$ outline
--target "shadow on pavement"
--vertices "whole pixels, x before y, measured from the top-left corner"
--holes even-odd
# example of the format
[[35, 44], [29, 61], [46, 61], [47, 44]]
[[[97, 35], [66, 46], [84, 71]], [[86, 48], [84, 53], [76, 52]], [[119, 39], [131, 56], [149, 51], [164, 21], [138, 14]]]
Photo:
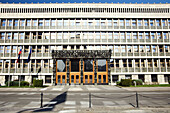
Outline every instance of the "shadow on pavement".
[[36, 109], [38, 108], [32, 109], [27, 109], [17, 112], [18, 113], [22, 113], [27, 111], [38, 112], [51, 111], [53, 110], [56, 105], [60, 104], [65, 102], [67, 98], [67, 91], [57, 96], [50, 101], [49, 104], [47, 104], [43, 105], [43, 108]]

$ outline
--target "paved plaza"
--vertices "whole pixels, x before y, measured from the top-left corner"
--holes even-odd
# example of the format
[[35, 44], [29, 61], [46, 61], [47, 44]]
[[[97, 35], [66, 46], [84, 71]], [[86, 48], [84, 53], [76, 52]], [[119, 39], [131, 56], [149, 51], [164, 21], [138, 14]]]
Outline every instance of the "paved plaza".
[[[131, 90], [135, 88], [121, 88], [114, 86], [96, 86], [88, 85], [86, 86], [54, 86], [43, 88], [0, 88], [0, 113], [18, 113], [41, 112], [47, 112], [70, 113], [74, 113], [85, 112], [89, 113], [108, 112], [113, 113], [111, 112], [120, 113], [137, 113], [135, 112], [143, 113], [168, 112], [170, 107], [170, 92], [168, 87], [166, 91], [157, 91], [153, 88], [155, 90], [147, 91], [142, 91], [142, 90], [138, 92], [139, 102], [139, 108], [137, 108], [136, 101], [136, 92]], [[43, 105], [42, 103], [43, 108], [40, 108], [41, 104], [40, 99], [40, 95], [43, 91]]]

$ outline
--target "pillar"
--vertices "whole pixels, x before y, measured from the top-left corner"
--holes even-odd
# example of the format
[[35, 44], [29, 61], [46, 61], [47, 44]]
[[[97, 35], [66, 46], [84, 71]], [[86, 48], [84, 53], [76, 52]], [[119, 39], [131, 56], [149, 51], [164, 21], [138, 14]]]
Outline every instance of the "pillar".
[[53, 58], [53, 86], [57, 85], [56, 84], [56, 59]]
[[110, 75], [111, 77], [110, 70], [110, 59], [107, 59], [107, 63], [108, 67], [107, 65], [108, 69], [108, 82], [110, 85], [111, 81], [111, 79]]
[[145, 75], [145, 77], [144, 78], [146, 79], [143, 81], [147, 84], [151, 84], [151, 75]]
[[70, 80], [69, 76], [70, 74], [69, 69], [69, 65], [70, 59], [66, 59], [66, 61], [67, 73], [66, 72], [67, 76], [67, 84], [69, 84], [69, 80]]
[[157, 75], [158, 83], [161, 84], [165, 84], [165, 80], [164, 75]]
[[81, 84], [83, 84], [83, 59], [80, 59], [81, 68], [80, 66], [81, 70]]
[[95, 82], [96, 85], [97, 83], [97, 74], [96, 61], [98, 59], [94, 59], [94, 74], [95, 78], [94, 76]]

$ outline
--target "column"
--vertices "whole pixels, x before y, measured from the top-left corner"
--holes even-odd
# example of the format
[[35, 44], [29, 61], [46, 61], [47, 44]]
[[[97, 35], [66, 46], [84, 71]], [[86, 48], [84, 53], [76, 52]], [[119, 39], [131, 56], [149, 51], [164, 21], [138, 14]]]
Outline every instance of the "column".
[[53, 58], [53, 86], [55, 86], [56, 82], [56, 59]]
[[70, 76], [69, 67], [70, 69], [69, 65], [70, 59], [66, 59], [66, 61], [67, 73], [66, 72], [67, 76], [67, 84], [69, 84], [69, 79], [70, 81], [69, 74]]
[[81, 70], [81, 84], [83, 84], [83, 59], [81, 57], [80, 61], [80, 65], [81, 67], [80, 66]]
[[95, 82], [96, 85], [97, 83], [97, 74], [96, 61], [98, 59], [94, 59], [94, 74], [95, 78], [94, 76]]
[[107, 63], [108, 71], [108, 82], [110, 85], [111, 82], [111, 80], [110, 77], [111, 79], [110, 75], [111, 77], [110, 70], [110, 59], [107, 59]]

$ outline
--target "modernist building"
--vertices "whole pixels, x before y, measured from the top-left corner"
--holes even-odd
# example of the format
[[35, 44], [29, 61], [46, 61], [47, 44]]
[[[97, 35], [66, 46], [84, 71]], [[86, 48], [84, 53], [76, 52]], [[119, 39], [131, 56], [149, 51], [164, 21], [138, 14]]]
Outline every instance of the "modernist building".
[[[0, 84], [3, 85], [9, 80], [15, 80], [20, 79], [30, 82], [35, 78], [43, 79], [45, 85], [68, 84], [112, 84], [123, 79], [141, 79], [146, 83], [158, 83], [162, 84], [167, 83], [170, 79], [170, 4], [138, 4], [88, 3], [67, 3], [45, 4], [2, 4], [1, 2], [0, 7], [0, 77]], [[19, 63], [16, 62], [20, 48], [22, 48], [21, 59]], [[32, 51], [30, 63], [27, 62], [29, 51], [32, 46]], [[38, 72], [40, 68], [42, 69]]]

